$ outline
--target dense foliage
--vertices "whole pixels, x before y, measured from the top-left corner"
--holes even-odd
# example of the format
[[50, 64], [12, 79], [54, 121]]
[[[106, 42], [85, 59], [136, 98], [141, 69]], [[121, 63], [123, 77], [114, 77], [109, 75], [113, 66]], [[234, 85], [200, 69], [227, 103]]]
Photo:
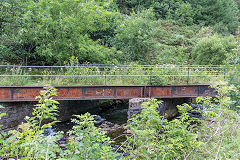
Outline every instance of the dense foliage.
[[219, 35], [216, 34], [211, 36], [203, 38], [197, 43], [193, 50], [193, 63], [203, 65], [220, 65], [227, 64], [227, 56], [232, 55], [234, 55], [233, 50], [236, 46], [237, 45], [236, 40], [232, 37], [223, 37], [220, 35]]
[[116, 33], [114, 46], [123, 52], [125, 57], [125, 60], [130, 61], [137, 61], [141, 63], [154, 64], [158, 63], [161, 64], [187, 64], [190, 57], [189, 56], [196, 39], [194, 34], [196, 34], [197, 30], [196, 26], [191, 27], [178, 25], [173, 22], [164, 20], [157, 20], [154, 15], [153, 11], [151, 10], [145, 10], [141, 12], [137, 13], [133, 13], [131, 16], [127, 16], [122, 24], [118, 26]]
[[208, 26], [209, 25], [214, 26], [215, 30], [220, 32], [225, 33], [229, 32], [234, 33], [238, 26], [239, 15], [238, 6], [234, 0], [187, 0], [189, 1], [183, 0], [153, 0], [149, 1], [141, 0], [119, 0], [119, 4], [125, 8], [127, 8], [127, 11], [130, 12], [133, 10], [137, 11], [152, 7], [156, 16], [157, 17], [163, 19], [173, 19], [181, 23], [189, 25], [195, 24]]
[[213, 86], [218, 91], [218, 95], [214, 98], [208, 97], [198, 97], [197, 101], [203, 108], [194, 111], [202, 114], [202, 119], [198, 119], [194, 117], [189, 116], [188, 111], [193, 108], [187, 104], [177, 106], [180, 115], [174, 119], [170, 121], [159, 115], [157, 110], [159, 102], [153, 99], [146, 102], [142, 105], [142, 110], [140, 114], [133, 117], [127, 126], [131, 131], [132, 136], [129, 136], [125, 143], [123, 145], [123, 150], [129, 153], [130, 158], [135, 159], [211, 159], [237, 159], [239, 151], [238, 142], [240, 138], [239, 117], [239, 113], [232, 110], [235, 106], [230, 98], [226, 96], [230, 91], [234, 91], [236, 89], [233, 85], [228, 86], [227, 82], [219, 82]]
[[189, 116], [187, 111], [191, 109], [191, 106], [185, 104], [182, 106], [178, 106], [178, 110], [181, 115], [175, 119], [170, 121], [164, 118], [164, 116], [160, 116], [157, 109], [160, 102], [155, 99], [152, 99], [142, 105], [142, 110], [140, 114], [132, 118], [128, 126], [134, 136], [128, 138], [128, 143], [126, 147], [127, 150], [132, 150], [130, 157], [134, 159], [183, 159], [185, 155], [182, 153], [187, 153], [194, 149], [200, 148], [202, 142], [198, 139], [194, 130], [196, 126], [191, 124], [197, 121], [197, 119]]
[[[78, 57], [80, 63], [113, 63], [128, 64], [132, 62], [143, 64], [200, 64], [200, 61], [193, 62], [194, 58], [205, 56], [199, 53], [206, 48], [202, 41], [208, 41], [208, 48], [211, 48], [224, 49], [214, 54], [219, 54], [223, 58], [231, 50], [235, 43], [228, 35], [233, 34], [237, 31], [239, 24], [239, 11], [237, 5], [239, 5], [239, 1], [227, 0], [192, 0], [188, 1], [178, 0], [155, 0], [151, 1], [121, 0], [106, 1], [90, 0], [41, 0], [37, 1], [33, 0], [4, 0], [0, 2], [0, 57], [1, 63], [41, 65], [61, 65], [72, 56]], [[215, 38], [208, 35], [198, 36], [203, 26], [209, 26], [213, 36], [215, 32], [224, 35], [219, 35]], [[227, 41], [227, 46], [222, 46], [211, 42], [216, 40], [222, 44], [224, 38], [232, 40]], [[218, 64], [219, 60], [213, 57], [210, 61], [204, 61], [204, 64]], [[194, 56], [191, 54], [199, 54]]]
[[112, 12], [108, 7], [108, 3], [102, 6], [100, 2], [67, 0], [63, 1], [53, 0], [27, 1], [20, 0], [16, 1], [7, 1], [1, 2], [2, 19], [1, 22], [1, 44], [0, 57], [6, 61], [18, 63], [52, 64], [62, 65], [64, 60], [66, 60], [71, 56], [78, 56], [81, 62], [90, 61], [94, 63], [106, 63], [114, 61], [114, 54], [118, 54], [116, 50], [100, 45], [100, 39], [111, 35], [117, 24], [116, 20], [118, 16], [118, 12]]

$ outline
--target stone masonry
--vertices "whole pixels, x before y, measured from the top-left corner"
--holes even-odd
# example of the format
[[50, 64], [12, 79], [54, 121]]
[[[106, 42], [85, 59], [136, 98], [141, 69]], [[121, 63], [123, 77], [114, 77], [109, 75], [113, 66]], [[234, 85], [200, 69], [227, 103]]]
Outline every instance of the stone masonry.
[[[160, 99], [163, 100], [162, 104], [159, 104], [158, 110], [160, 115], [166, 115], [166, 118], [170, 119], [178, 115], [178, 111], [176, 106], [178, 105], [182, 105], [184, 103], [189, 102], [189, 98], [175, 98], [173, 99]], [[141, 108], [141, 104], [148, 101], [148, 98], [134, 98], [129, 100], [128, 118], [129, 119], [131, 118], [133, 114], [138, 114], [140, 113], [142, 109]]]
[[[0, 113], [6, 112], [6, 116], [3, 116], [1, 120], [0, 119], [0, 124], [3, 125], [2, 130], [7, 130], [15, 128], [25, 120], [23, 119], [27, 116], [32, 116], [32, 113], [34, 106], [37, 102], [18, 102], [14, 103], [13, 102], [9, 103], [0, 103], [4, 108], [0, 109]], [[71, 115], [82, 114], [88, 112], [92, 114], [96, 114], [99, 110], [99, 102], [100, 101], [96, 100], [89, 101], [60, 101], [58, 116], [58, 120], [60, 121], [64, 121], [68, 120], [73, 116]]]

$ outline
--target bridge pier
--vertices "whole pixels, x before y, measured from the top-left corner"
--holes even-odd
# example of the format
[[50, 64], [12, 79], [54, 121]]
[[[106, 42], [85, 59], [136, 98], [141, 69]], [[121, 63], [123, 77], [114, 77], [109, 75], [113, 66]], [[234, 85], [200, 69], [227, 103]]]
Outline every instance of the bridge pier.
[[[34, 106], [37, 102], [20, 102], [12, 103], [14, 102], [10, 102], [6, 103], [0, 103], [0, 105], [4, 106], [4, 108], [0, 109], [0, 113], [6, 112], [5, 113], [7, 114], [0, 120], [0, 124], [3, 125], [2, 130], [7, 130], [12, 129], [16, 127], [20, 124], [26, 120], [23, 119], [27, 116], [32, 116], [32, 113]], [[58, 119], [60, 121], [64, 121], [68, 120], [75, 114], [82, 114], [88, 112], [92, 114], [96, 114], [100, 109], [99, 104], [99, 100], [87, 100], [85, 101], [61, 101], [59, 106]]]
[[[170, 119], [178, 115], [178, 111], [176, 106], [178, 105], [182, 105], [183, 103], [187, 103], [191, 102], [191, 98], [173, 98], [171, 99], [160, 99], [163, 100], [162, 104], [159, 104], [158, 110], [160, 115], [165, 115], [166, 113], [166, 118]], [[142, 109], [141, 110], [141, 105], [143, 102], [147, 102], [149, 98], [134, 98], [129, 100], [128, 117], [129, 120], [131, 118], [133, 114], [138, 114], [140, 113]]]

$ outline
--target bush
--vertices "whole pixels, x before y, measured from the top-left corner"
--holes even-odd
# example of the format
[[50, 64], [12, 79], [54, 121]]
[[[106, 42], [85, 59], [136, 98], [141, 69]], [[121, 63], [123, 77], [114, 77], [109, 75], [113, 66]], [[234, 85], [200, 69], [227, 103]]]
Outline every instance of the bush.
[[[51, 128], [53, 124], [57, 122], [56, 120], [58, 105], [57, 107], [58, 102], [52, 99], [52, 96], [56, 95], [56, 89], [50, 88], [45, 90], [41, 91], [40, 96], [38, 96], [39, 102], [33, 110], [33, 117], [25, 117], [26, 122], [18, 126], [18, 130], [12, 130], [8, 133], [10, 133], [1, 144], [0, 155], [1, 153], [2, 158], [19, 157], [24, 157], [24, 159], [53, 159], [57, 157], [56, 153], [60, 151], [56, 143], [57, 139], [60, 137], [60, 133], [55, 136], [50, 135], [46, 137], [43, 133], [44, 133], [44, 128]], [[51, 120], [51, 123], [42, 123], [47, 120]]]
[[207, 37], [204, 38], [200, 40], [194, 48], [193, 50], [192, 61], [194, 64], [203, 65], [222, 65], [226, 63], [225, 59], [226, 61], [227, 56], [234, 54], [233, 51], [236, 45], [236, 41], [235, 41], [234, 37], [231, 36], [227, 37], [223, 37], [219, 35], [215, 34], [215, 35]]
[[122, 24], [118, 27], [116, 31], [116, 35], [114, 41], [114, 47], [122, 51], [123, 53], [122, 61], [126, 62], [137, 61], [141, 64], [184, 64], [188, 63], [188, 61], [192, 47], [195, 43], [195, 34], [197, 29], [195, 25], [190, 27], [182, 25], [177, 24], [170, 20], [158, 20], [154, 17], [153, 8], [148, 10], [144, 10], [141, 12], [134, 13], [130, 16], [126, 16]]
[[238, 113], [232, 110], [233, 104], [230, 98], [226, 96], [230, 91], [236, 90], [232, 85], [230, 88], [226, 82], [220, 82], [212, 86], [217, 89], [218, 94], [215, 98], [207, 97], [201, 97], [197, 98], [197, 102], [203, 106], [198, 110], [202, 115], [203, 119], [201, 120], [189, 116], [188, 111], [192, 108], [187, 104], [177, 106], [180, 115], [176, 118], [172, 120], [166, 120], [163, 116], [159, 116], [157, 109], [160, 102], [155, 99], [150, 99], [149, 101], [142, 104], [142, 110], [140, 114], [133, 117], [129, 120], [129, 124], [126, 126], [131, 132], [131, 134], [124, 143], [122, 149], [128, 154], [130, 159], [187, 159], [237, 159], [239, 151], [238, 143], [240, 135], [239, 122], [240, 118]]
[[71, 138], [66, 146], [66, 148], [60, 156], [61, 157], [65, 159], [90, 159], [94, 160], [103, 159], [116, 159], [119, 155], [118, 153], [114, 153], [113, 149], [109, 144], [111, 143], [110, 138], [105, 135], [105, 133], [99, 131], [97, 127], [94, 126], [94, 116], [89, 113], [85, 113], [84, 115], [78, 115], [74, 116], [78, 119], [72, 119], [72, 122], [76, 123], [77, 125], [72, 127], [74, 128], [68, 132]]
[[140, 64], [141, 63], [147, 60], [144, 59], [148, 59], [149, 55], [148, 51], [151, 45], [152, 31], [152, 26], [155, 22], [156, 23], [154, 15], [152, 11], [153, 10], [147, 10], [140, 13], [134, 13], [130, 16], [125, 17], [125, 18], [122, 24], [118, 26], [114, 42], [114, 46], [118, 49], [119, 49], [124, 53], [122, 59], [123, 62], [128, 63], [134, 61], [140, 61]]
[[[71, 121], [77, 124], [74, 128], [68, 132], [71, 137], [68, 143], [65, 148], [61, 148], [58, 144], [58, 140], [60, 140], [63, 136], [63, 132], [58, 132], [55, 134], [44, 135], [44, 129], [52, 127], [57, 121], [57, 116], [58, 102], [52, 99], [56, 94], [56, 88], [48, 88], [48, 89], [41, 91], [41, 95], [35, 98], [39, 98], [39, 102], [33, 110], [33, 116], [25, 118], [26, 122], [18, 126], [18, 130], [11, 130], [8, 135], [6, 134], [1, 134], [0, 139], [0, 158], [7, 159], [11, 158], [22, 159], [66, 159], [86, 159], [86, 158], [98, 160], [99, 159], [115, 159], [119, 154], [114, 153], [109, 143], [111, 142], [109, 138], [103, 133], [98, 130], [94, 125], [94, 120], [93, 116], [88, 113], [84, 115], [75, 115], [80, 120], [74, 119]], [[0, 113], [0, 118], [5, 114]]]
[[147, 102], [142, 104], [142, 110], [140, 114], [130, 119], [129, 124], [125, 127], [127, 127], [131, 130], [132, 136], [128, 136], [127, 142], [124, 149], [128, 151], [130, 155], [129, 156], [130, 158], [143, 159], [183, 159], [192, 149], [201, 147], [201, 141], [198, 140], [194, 129], [195, 125], [189, 125], [197, 120], [188, 116], [187, 110], [191, 109], [191, 106], [186, 104], [178, 107], [179, 112], [181, 115], [173, 120], [170, 121], [159, 115], [158, 111], [157, 113], [158, 104], [162, 102], [152, 99]]
[[239, 145], [238, 143], [240, 139], [240, 132], [239, 125], [240, 116], [238, 112], [231, 110], [235, 107], [230, 97], [226, 96], [230, 92], [235, 90], [235, 87], [232, 85], [229, 86], [227, 82], [219, 82], [212, 86], [217, 89], [218, 95], [214, 98], [203, 98], [201, 97], [196, 100], [205, 107], [202, 113], [204, 120], [199, 129], [198, 134], [198, 139], [202, 141], [203, 143], [202, 147], [197, 150], [194, 150], [188, 158], [191, 159], [238, 159], [239, 155]]

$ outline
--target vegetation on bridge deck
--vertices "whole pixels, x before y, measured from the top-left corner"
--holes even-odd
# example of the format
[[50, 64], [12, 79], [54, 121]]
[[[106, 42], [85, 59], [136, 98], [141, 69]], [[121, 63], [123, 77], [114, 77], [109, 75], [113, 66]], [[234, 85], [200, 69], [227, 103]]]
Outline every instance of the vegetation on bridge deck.
[[216, 81], [225, 79], [236, 72], [232, 66], [216, 66], [202, 65], [198, 66], [188, 65], [119, 65], [93, 65], [87, 64], [83, 65], [79, 65], [77, 57], [71, 57], [71, 63], [66, 66], [12, 66], [4, 65], [0, 66], [0, 70], [1, 76], [0, 78], [2, 86], [46, 86], [51, 85], [51, 86], [74, 85], [163, 85], [186, 84], [212, 84]]

